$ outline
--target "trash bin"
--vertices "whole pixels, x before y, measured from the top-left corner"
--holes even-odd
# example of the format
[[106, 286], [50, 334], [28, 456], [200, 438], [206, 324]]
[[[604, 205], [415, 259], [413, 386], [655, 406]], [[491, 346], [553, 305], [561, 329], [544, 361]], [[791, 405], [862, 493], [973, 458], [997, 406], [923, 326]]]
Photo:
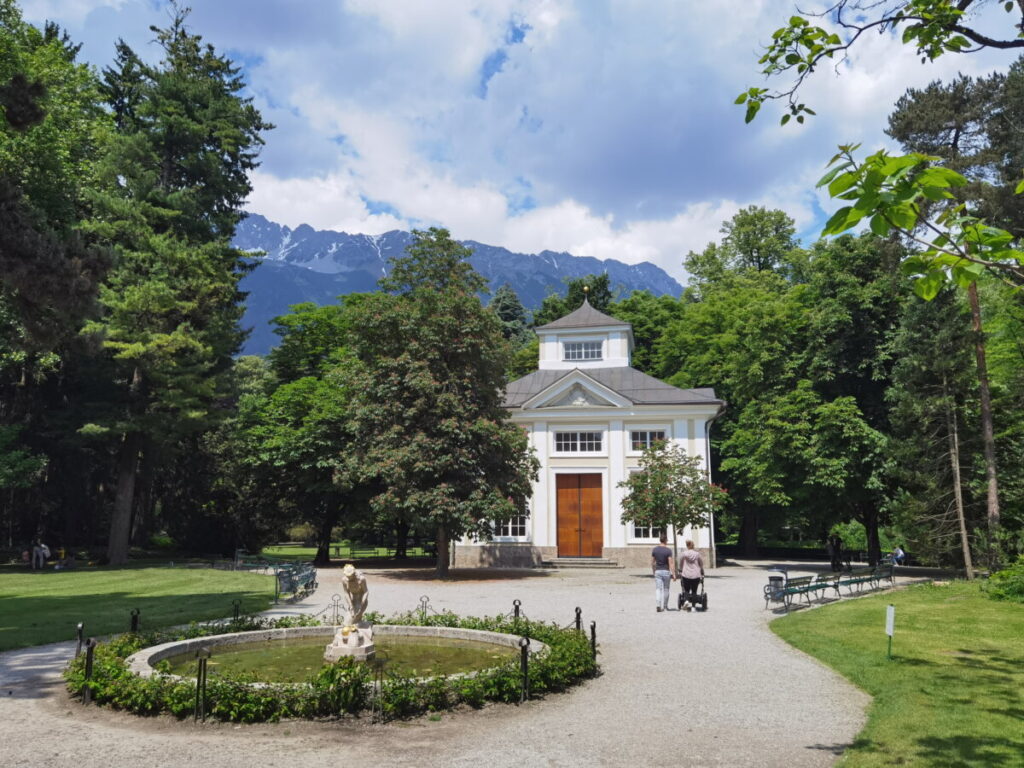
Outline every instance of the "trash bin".
[[768, 570], [768, 580], [770, 591], [774, 593], [780, 590], [784, 587], [787, 576], [788, 575], [786, 569], [779, 567]]

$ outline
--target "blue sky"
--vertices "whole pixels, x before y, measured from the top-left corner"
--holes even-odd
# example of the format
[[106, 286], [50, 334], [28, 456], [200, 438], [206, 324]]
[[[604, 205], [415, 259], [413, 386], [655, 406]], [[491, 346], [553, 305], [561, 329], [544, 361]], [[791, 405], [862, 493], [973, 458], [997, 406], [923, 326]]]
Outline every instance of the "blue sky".
[[[911, 85], [1009, 66], [1011, 53], [948, 57], [928, 66], [888, 36], [868, 35], [839, 74], [824, 70], [810, 82], [803, 96], [820, 114], [803, 126], [778, 127], [779, 113], [769, 106], [754, 124], [746, 126], [734, 96], [755, 83], [760, 47], [795, 8], [786, 0], [245, 0], [192, 0], [191, 28], [243, 66], [256, 104], [276, 129], [268, 134], [248, 208], [281, 223], [372, 234], [415, 226], [446, 226], [454, 236], [530, 252], [548, 249], [632, 262], [650, 260], [682, 280], [684, 255], [718, 239], [720, 224], [741, 207], [753, 204], [781, 208], [796, 220], [804, 239], [813, 239], [833, 204], [816, 194], [813, 186], [838, 143], [863, 142], [866, 150], [887, 145], [882, 129], [893, 102]], [[143, 56], [156, 57], [149, 25], [166, 23], [167, 9], [161, 0], [21, 0], [29, 22], [58, 21], [83, 48], [83, 57], [100, 68], [111, 61], [115, 39], [122, 37]]]

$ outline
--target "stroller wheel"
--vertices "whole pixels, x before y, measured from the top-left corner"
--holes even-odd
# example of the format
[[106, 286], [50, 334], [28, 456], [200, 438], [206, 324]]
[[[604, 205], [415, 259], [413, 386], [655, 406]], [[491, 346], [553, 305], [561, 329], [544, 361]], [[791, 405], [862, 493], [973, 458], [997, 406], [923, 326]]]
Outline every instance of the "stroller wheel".
[[702, 594], [700, 599], [701, 601], [701, 610], [705, 612], [708, 608], [707, 594]]

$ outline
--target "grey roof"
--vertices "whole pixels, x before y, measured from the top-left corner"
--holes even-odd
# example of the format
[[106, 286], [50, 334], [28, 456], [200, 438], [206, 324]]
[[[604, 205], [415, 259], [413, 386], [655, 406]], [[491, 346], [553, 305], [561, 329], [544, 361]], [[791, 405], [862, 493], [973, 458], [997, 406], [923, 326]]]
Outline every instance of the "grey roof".
[[631, 324], [605, 314], [593, 308], [585, 298], [582, 305], [571, 313], [550, 323], [537, 327], [536, 331], [576, 328], [618, 326], [631, 328]]
[[504, 405], [508, 408], [518, 408], [535, 396], [576, 371], [580, 372], [638, 405], [725, 405], [724, 401], [717, 399], [712, 388], [682, 389], [670, 385], [630, 367], [623, 367], [550, 370], [540, 370], [509, 383], [506, 388]]

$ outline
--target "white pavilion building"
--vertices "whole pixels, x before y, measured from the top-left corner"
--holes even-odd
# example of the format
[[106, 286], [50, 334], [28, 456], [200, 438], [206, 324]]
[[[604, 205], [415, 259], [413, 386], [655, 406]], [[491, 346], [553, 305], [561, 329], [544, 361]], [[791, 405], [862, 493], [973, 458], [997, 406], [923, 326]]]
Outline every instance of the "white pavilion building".
[[[514, 422], [527, 430], [541, 465], [530, 503], [530, 514], [498, 523], [492, 541], [463, 540], [455, 546], [455, 566], [529, 566], [549, 562], [612, 562], [629, 566], [646, 566], [661, 530], [621, 523], [621, 504], [625, 491], [618, 483], [638, 468], [642, 451], [654, 441], [668, 440], [684, 448], [689, 455], [700, 457], [708, 470], [708, 427], [726, 406], [711, 389], [678, 389], [630, 367], [634, 343], [631, 325], [597, 311], [586, 300], [581, 307], [565, 317], [535, 329], [540, 341], [539, 370], [508, 384], [504, 400]], [[714, 544], [711, 528], [687, 529], [667, 534], [694, 540], [708, 565], [714, 566]]]

